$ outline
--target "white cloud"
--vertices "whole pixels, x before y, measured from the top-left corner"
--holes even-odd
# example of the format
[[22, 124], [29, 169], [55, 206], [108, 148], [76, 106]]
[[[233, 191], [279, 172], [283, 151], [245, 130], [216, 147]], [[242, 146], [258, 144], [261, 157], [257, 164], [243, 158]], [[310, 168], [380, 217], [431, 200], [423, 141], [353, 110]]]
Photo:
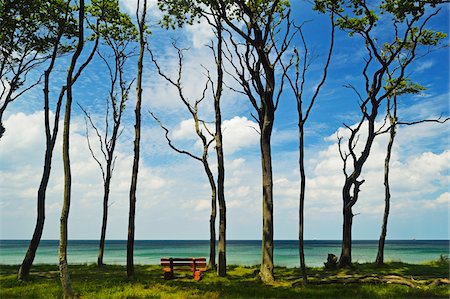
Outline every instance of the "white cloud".
[[223, 128], [223, 137], [224, 149], [225, 153], [229, 155], [241, 149], [257, 145], [259, 141], [259, 136], [257, 132], [258, 128], [258, 124], [250, 120], [245, 117], [240, 117], [236, 116], [229, 120], [223, 121], [222, 130]]
[[175, 140], [179, 140], [192, 139], [196, 137], [195, 124], [193, 119], [187, 119], [182, 121], [181, 121], [178, 126], [174, 129], [172, 135]]
[[[131, 16], [135, 16], [138, 0], [120, 0], [120, 2], [121, 6], [125, 8], [126, 12], [128, 12]], [[147, 14], [156, 18], [156, 17], [160, 17], [162, 14], [160, 10], [158, 9], [157, 4], [157, 0], [147, 0]], [[140, 0], [140, 7], [143, 7], [143, 0]]]
[[193, 43], [194, 48], [201, 48], [208, 44], [209, 45], [213, 37], [214, 39], [214, 33], [212, 30], [211, 26], [206, 20], [202, 18], [198, 23], [195, 23], [186, 27], [187, 32], [191, 35], [192, 45]]
[[[179, 238], [180, 232], [191, 238], [207, 238], [210, 206], [210, 191], [208, 182], [200, 163], [184, 156], [172, 153], [166, 143], [159, 128], [150, 130], [144, 126], [143, 153], [149, 143], [158, 143], [150, 148], [149, 154], [142, 155], [138, 186], [137, 238]], [[22, 219], [20, 228], [15, 229], [12, 235], [3, 227], [1, 233], [4, 237], [29, 238], [34, 226], [36, 192], [40, 180], [43, 155], [43, 133], [42, 111], [32, 114], [11, 114], [5, 121], [9, 133], [0, 142], [1, 165], [0, 170], [0, 202], [2, 222], [16, 223], [14, 219]], [[225, 193], [228, 210], [229, 238], [255, 238], [260, 230], [261, 214], [261, 165], [258, 146], [259, 136], [252, 126], [258, 125], [244, 117], [235, 117], [224, 121], [225, 171]], [[423, 147], [405, 157], [403, 150], [409, 143], [409, 139], [400, 137], [413, 131], [399, 129], [399, 133], [391, 165], [392, 219], [407, 219], [413, 214], [418, 218], [429, 217], [447, 208], [449, 203], [448, 182], [450, 150], [432, 152]], [[306, 216], [307, 238], [321, 238], [340, 235], [341, 207], [341, 190], [344, 179], [342, 172], [342, 163], [337, 150], [337, 142], [333, 135], [327, 138], [329, 145], [321, 150], [307, 148]], [[99, 169], [90, 156], [84, 135], [83, 119], [74, 117], [71, 136], [71, 152], [73, 175], [73, 201], [70, 220], [72, 238], [97, 238], [97, 231], [91, 232], [93, 228], [100, 228], [100, 214], [103, 189]], [[297, 236], [299, 178], [298, 173], [298, 154], [296, 150], [285, 154], [273, 153], [274, 175], [274, 190], [275, 228], [277, 238], [293, 239]], [[354, 211], [361, 214], [355, 218], [355, 237], [376, 237], [384, 207], [383, 166], [387, 135], [375, 140], [372, 155], [362, 175], [366, 180]], [[118, 147], [118, 158], [111, 192], [108, 237], [124, 239], [126, 235], [133, 138], [123, 138]], [[60, 144], [59, 140], [55, 150], [51, 181], [48, 189], [46, 226], [43, 238], [56, 238], [63, 191], [63, 179]], [[446, 135], [444, 127], [436, 127], [432, 124], [424, 124], [421, 135], [426, 136], [427, 131], [437, 137]], [[189, 136], [189, 120], [178, 125], [180, 139]], [[148, 227], [165, 227], [165, 230], [149, 230]], [[325, 216], [329, 225], [321, 224]], [[217, 166], [215, 162], [211, 166], [215, 172]], [[367, 229], [373, 233], [367, 236]]]
[[429, 69], [430, 68], [434, 65], [434, 62], [430, 60], [426, 60], [428, 61], [423, 61], [419, 63], [418, 64], [415, 69], [416, 72], [422, 72]]

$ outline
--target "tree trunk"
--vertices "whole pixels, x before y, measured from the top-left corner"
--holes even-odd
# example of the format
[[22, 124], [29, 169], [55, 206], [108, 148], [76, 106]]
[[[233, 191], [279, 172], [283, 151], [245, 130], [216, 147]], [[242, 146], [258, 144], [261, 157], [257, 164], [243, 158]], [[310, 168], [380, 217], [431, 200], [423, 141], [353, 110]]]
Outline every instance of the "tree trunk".
[[223, 40], [222, 35], [222, 21], [219, 17], [216, 21], [217, 27], [217, 37], [218, 41], [217, 46], [217, 87], [214, 99], [215, 119], [215, 134], [216, 150], [218, 166], [218, 175], [217, 179], [219, 211], [219, 231], [218, 254], [219, 263], [218, 264], [218, 276], [223, 277], [227, 276], [226, 261], [226, 204], [224, 192], [225, 169], [224, 164], [222, 128], [222, 121], [220, 104], [223, 86], [223, 59], [222, 44]]
[[353, 165], [354, 169], [351, 175], [346, 177], [343, 189], [342, 188], [343, 204], [343, 233], [341, 254], [339, 260], [339, 266], [344, 267], [351, 266], [352, 260], [351, 252], [352, 242], [352, 226], [353, 214], [352, 209], [359, 197], [360, 187], [364, 182], [364, 180], [358, 181], [363, 169], [363, 167], [369, 156], [372, 145], [376, 136], [375, 129], [375, 122], [378, 112], [379, 103], [372, 101], [372, 109], [371, 114], [367, 116], [368, 126], [367, 138], [361, 156], [357, 159], [354, 150], [354, 139], [359, 132], [359, 128], [351, 131], [351, 136], [348, 143], [349, 152], [350, 152], [353, 158]]
[[37, 249], [39, 245], [43, 231], [45, 219], [45, 201], [46, 191], [50, 175], [52, 154], [53, 150], [53, 146], [49, 147], [49, 145], [47, 142], [47, 147], [45, 155], [44, 169], [43, 174], [38, 192], [37, 201], [37, 219], [32, 239], [31, 240], [28, 249], [20, 267], [18, 277], [20, 280], [27, 279], [36, 254]]
[[226, 262], [226, 205], [224, 193], [224, 161], [222, 143], [222, 135], [221, 128], [215, 128], [219, 129], [216, 132], [216, 148], [218, 163], [218, 192], [219, 214], [219, 230], [218, 253], [218, 274], [220, 277], [224, 277], [227, 275]]
[[273, 255], [274, 248], [273, 237], [273, 183], [272, 172], [271, 149], [271, 136], [274, 118], [273, 110], [267, 109], [267, 107], [261, 121], [261, 135], [260, 142], [261, 150], [262, 170], [263, 192], [263, 204], [262, 208], [263, 212], [263, 223], [262, 246], [262, 262], [260, 270], [260, 276], [263, 282], [270, 282], [274, 281], [273, 270], [274, 270]]
[[80, 0], [79, 7], [79, 22], [78, 42], [76, 50], [72, 58], [68, 72], [66, 85], [67, 91], [64, 120], [63, 143], [63, 152], [62, 154], [64, 170], [64, 197], [60, 220], [60, 232], [59, 255], [59, 260], [60, 278], [65, 298], [72, 298], [74, 295], [71, 285], [68, 268], [67, 255], [68, 223], [68, 218], [70, 209], [71, 197], [71, 171], [69, 150], [71, 109], [73, 96], [72, 95], [72, 77], [77, 60], [82, 51], [84, 42], [84, 0]]
[[100, 267], [104, 265], [103, 260], [105, 244], [106, 233], [108, 213], [108, 205], [110, 189], [111, 173], [111, 166], [112, 160], [107, 161], [108, 165], [107, 166], [107, 175], [104, 183], [104, 187], [103, 210], [103, 215], [102, 220], [101, 235], [99, 245], [99, 247], [97, 265]]
[[140, 9], [138, 0], [138, 5], [136, 14], [139, 25], [139, 39], [140, 49], [138, 61], [138, 70], [136, 90], [136, 102], [135, 115], [136, 119], [134, 149], [134, 156], [132, 172], [132, 177], [130, 189], [130, 204], [128, 228], [127, 251], [127, 277], [130, 278], [134, 276], [134, 263], [133, 259], [134, 249], [135, 221], [136, 195], [140, 152], [140, 140], [141, 118], [142, 87], [143, 62], [145, 47], [145, 39], [144, 34], [145, 26], [145, 20], [147, 5], [147, 0], [143, 0], [143, 5], [141, 19], [138, 14]]
[[53, 134], [51, 133], [50, 124], [49, 90], [50, 80], [50, 75], [53, 69], [59, 48], [59, 43], [61, 39], [63, 30], [60, 28], [53, 47], [53, 50], [49, 66], [44, 73], [44, 87], [43, 91], [44, 95], [44, 121], [46, 140], [46, 147], [43, 172], [37, 195], [37, 218], [33, 236], [30, 242], [28, 249], [20, 267], [18, 277], [20, 280], [27, 279], [36, 254], [37, 249], [40, 243], [45, 221], [45, 206], [46, 192], [50, 176], [51, 170], [52, 157], [57, 135], [58, 134], [60, 113], [63, 98], [66, 88], [62, 88], [57, 102], [54, 121]]
[[385, 206], [382, 227], [378, 245], [378, 250], [376, 260], [376, 264], [380, 265], [384, 265], [384, 251], [385, 241], [387, 233], [387, 229], [388, 219], [390, 208], [390, 201], [391, 193], [390, 195], [389, 174], [389, 167], [392, 149], [396, 133], [395, 120], [391, 119], [390, 138], [388, 143], [387, 150], [384, 167], [385, 167], [384, 179], [385, 191]]
[[202, 162], [210, 184], [211, 190], [211, 203], [210, 226], [210, 254], [208, 266], [208, 269], [216, 270], [216, 250], [215, 252], [216, 246], [216, 231], [215, 229], [217, 210], [216, 187], [213, 175], [209, 166], [207, 159], [208, 145], [204, 144], [203, 156], [202, 157]]
[[216, 253], [216, 234], [215, 227], [217, 211], [216, 199], [216, 195], [215, 194], [211, 196], [211, 204], [210, 225], [210, 254], [209, 258], [208, 269], [216, 270], [216, 259], [215, 261]]
[[[72, 290], [69, 276], [67, 258], [68, 221], [68, 218], [70, 209], [71, 193], [71, 172], [69, 152], [69, 144], [70, 122], [72, 98], [71, 79], [68, 79], [67, 99], [66, 99], [64, 123], [63, 140], [63, 152], [64, 178], [64, 197], [62, 210], [60, 220], [60, 232], [59, 255], [59, 265], [61, 281], [64, 293], [64, 297], [73, 297], [73, 290]], [[81, 13], [81, 7], [80, 9], [80, 15]]]
[[341, 254], [339, 260], [339, 267], [347, 267], [351, 265], [352, 261], [351, 251], [352, 247], [352, 220], [353, 218], [352, 207], [346, 208], [344, 203], [343, 214], [343, 232], [342, 247]]
[[3, 112], [1, 111], [0, 111], [0, 140], [3, 136], [5, 131], [5, 127], [3, 125], [2, 120], [2, 116]]
[[304, 248], [304, 212], [305, 190], [305, 183], [306, 178], [305, 174], [304, 155], [304, 127], [303, 116], [301, 112], [301, 107], [299, 107], [299, 158], [300, 180], [300, 186], [299, 209], [299, 255], [301, 271], [303, 284], [307, 284], [307, 277], [305, 261]]

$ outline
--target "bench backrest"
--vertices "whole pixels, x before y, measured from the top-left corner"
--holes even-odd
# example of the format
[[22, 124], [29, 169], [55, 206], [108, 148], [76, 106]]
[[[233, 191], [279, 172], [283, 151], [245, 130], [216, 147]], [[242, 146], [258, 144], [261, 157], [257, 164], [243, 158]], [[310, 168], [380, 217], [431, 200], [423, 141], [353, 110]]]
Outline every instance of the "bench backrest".
[[206, 267], [206, 258], [161, 258], [161, 266], [174, 268], [172, 267], [186, 267], [188, 266], [193, 269]]

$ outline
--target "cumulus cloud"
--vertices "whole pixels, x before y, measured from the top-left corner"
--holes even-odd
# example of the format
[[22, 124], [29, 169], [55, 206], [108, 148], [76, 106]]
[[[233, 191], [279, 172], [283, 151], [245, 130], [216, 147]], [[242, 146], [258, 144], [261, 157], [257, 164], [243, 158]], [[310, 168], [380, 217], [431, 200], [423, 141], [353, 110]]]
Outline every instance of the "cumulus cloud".
[[[138, 185], [137, 237], [146, 239], [157, 238], [179, 238], [180, 230], [191, 238], [207, 238], [210, 207], [210, 188], [201, 164], [187, 157], [175, 154], [163, 159], [163, 154], [171, 153], [159, 130], [149, 130], [144, 126], [145, 137], [143, 148], [149, 143], [158, 143], [155, 160], [147, 160], [152, 157], [152, 149], [142, 157]], [[10, 115], [4, 122], [9, 129], [0, 143], [1, 164], [0, 171], [0, 201], [2, 225], [1, 233], [3, 237], [29, 238], [34, 226], [36, 192], [40, 180], [44, 146], [42, 112], [29, 114], [18, 113]], [[225, 171], [225, 193], [228, 210], [229, 238], [255, 238], [260, 230], [262, 189], [261, 184], [261, 165], [258, 146], [259, 136], [255, 129], [256, 123], [244, 117], [234, 117], [224, 121]], [[447, 210], [449, 199], [448, 187], [450, 150], [430, 152], [426, 147], [405, 157], [403, 150], [408, 144], [408, 139], [399, 137], [406, 133], [400, 128], [391, 166], [392, 219], [407, 219], [412, 216], [422, 220]], [[336, 140], [334, 134], [326, 138], [326, 145], [320, 149], [307, 147], [306, 218], [307, 238], [336, 238], [340, 235], [341, 211], [341, 190], [344, 179]], [[97, 238], [96, 231], [92, 232], [93, 227], [100, 229], [101, 222], [102, 181], [98, 167], [90, 156], [84, 134], [84, 124], [81, 118], [74, 117], [71, 135], [71, 147], [73, 178], [73, 202], [70, 219], [71, 238]], [[295, 239], [297, 234], [299, 184], [298, 165], [298, 152], [277, 153], [273, 154], [274, 176], [275, 231], [277, 238]], [[381, 136], [375, 142], [370, 160], [362, 175], [366, 181], [363, 185], [360, 199], [353, 210], [361, 216], [355, 217], [355, 238], [375, 237], [384, 210], [383, 164], [387, 136]], [[126, 235], [129, 191], [132, 159], [132, 139], [123, 138], [118, 147], [118, 156], [111, 194], [109, 238], [123, 239]], [[63, 175], [59, 140], [56, 148], [47, 200], [47, 221], [44, 238], [56, 238], [63, 191]], [[192, 134], [188, 120], [179, 123], [180, 139]], [[6, 223], [16, 223], [21, 218], [21, 226], [14, 230], [6, 229]], [[429, 124], [421, 129], [437, 135], [435, 125]], [[147, 227], [166, 227], [162, 230], [148, 230]], [[211, 158], [213, 171], [217, 167], [212, 154]], [[322, 224], [325, 216], [329, 225]], [[440, 133], [446, 135], [441, 126]], [[367, 235], [367, 230], [371, 231], [373, 235]]]
[[224, 150], [226, 154], [231, 154], [241, 149], [248, 147], [257, 145], [259, 141], [259, 136], [257, 132], [258, 126], [256, 122], [250, 120], [245, 117], [240, 117], [236, 116], [231, 119], [223, 121], [223, 125], [222, 126], [223, 130], [224, 146]]

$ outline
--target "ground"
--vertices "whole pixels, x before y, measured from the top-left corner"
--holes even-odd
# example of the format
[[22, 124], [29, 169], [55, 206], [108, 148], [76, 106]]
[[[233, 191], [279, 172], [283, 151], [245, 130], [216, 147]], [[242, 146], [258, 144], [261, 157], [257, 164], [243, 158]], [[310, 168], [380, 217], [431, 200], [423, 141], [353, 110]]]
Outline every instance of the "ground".
[[[446, 298], [450, 298], [449, 263], [448, 259], [441, 260], [418, 265], [398, 262], [392, 262], [380, 267], [373, 264], [355, 264], [352, 268], [328, 271], [321, 268], [308, 268], [309, 282], [307, 286], [302, 286], [299, 268], [276, 267], [275, 272], [276, 282], [270, 285], [263, 284], [258, 278], [258, 267], [229, 266], [227, 278], [220, 278], [213, 272], [206, 272], [201, 281], [197, 282], [192, 278], [192, 274], [188, 272], [176, 273], [175, 280], [164, 280], [162, 268], [157, 265], [135, 265], [135, 278], [130, 280], [126, 276], [126, 266], [109, 265], [99, 268], [95, 265], [70, 265], [70, 272], [74, 290], [77, 297], [82, 298], [324, 298]], [[32, 268], [30, 279], [22, 282], [17, 280], [18, 266], [10, 266], [0, 265], [0, 298], [58, 298], [62, 296], [57, 265], [37, 265]]]

